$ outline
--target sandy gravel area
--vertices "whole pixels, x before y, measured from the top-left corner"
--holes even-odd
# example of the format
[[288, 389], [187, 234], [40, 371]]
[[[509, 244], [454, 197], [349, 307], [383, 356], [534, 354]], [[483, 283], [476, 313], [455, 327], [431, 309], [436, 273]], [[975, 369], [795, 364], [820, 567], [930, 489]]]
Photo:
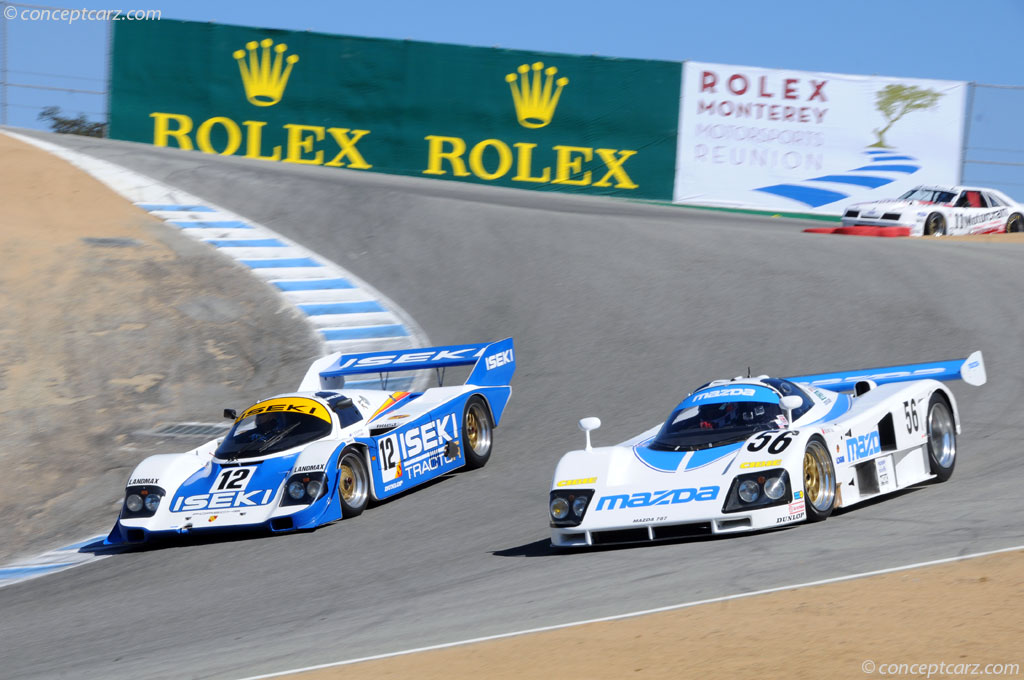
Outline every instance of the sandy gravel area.
[[[261, 394], [295, 388], [298, 378], [319, 350], [312, 333], [284, 301], [242, 269], [138, 209], [84, 173], [45, 152], [0, 134], [0, 435], [0, 545], [0, 565], [16, 556], [80, 539], [83, 526], [106, 532], [115, 521], [124, 484], [133, 466], [149, 453], [185, 450], [201, 443], [140, 435], [164, 424], [186, 421], [217, 422], [224, 407], [242, 407]], [[72, 516], [78, 533], [64, 528]]]
[[450, 680], [456, 678], [507, 680], [548, 677], [593, 680], [715, 678], [869, 679], [885, 677], [908, 678], [963, 678], [1024, 677], [1024, 649], [1020, 644], [1024, 621], [1024, 553], [1012, 552], [930, 567], [704, 605], [628, 619], [586, 625], [284, 676], [296, 680]]

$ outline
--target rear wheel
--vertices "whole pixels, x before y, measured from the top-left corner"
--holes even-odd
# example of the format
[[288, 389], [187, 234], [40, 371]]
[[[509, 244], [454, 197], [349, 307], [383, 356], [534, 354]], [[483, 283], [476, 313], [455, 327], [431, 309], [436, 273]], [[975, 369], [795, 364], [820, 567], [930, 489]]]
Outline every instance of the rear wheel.
[[1024, 218], [1021, 214], [1015, 213], [1008, 218], [1006, 229], [1007, 233], [1017, 233], [1024, 232]]
[[492, 436], [493, 426], [489, 411], [483, 399], [478, 396], [473, 396], [467, 402], [464, 412], [462, 428], [462, 443], [467, 469], [473, 469], [483, 467], [487, 462], [490, 456], [492, 448]]
[[938, 213], [930, 213], [926, 219], [924, 227], [924, 236], [937, 236], [946, 234], [946, 223], [942, 214]]
[[832, 460], [823, 442], [819, 439], [811, 439], [806, 446], [803, 461], [803, 485], [805, 501], [805, 509], [808, 522], [822, 521], [830, 515], [835, 507], [836, 493], [836, 477]]
[[956, 437], [955, 424], [950, 407], [944, 398], [936, 392], [931, 398], [928, 409], [927, 429], [927, 446], [931, 471], [940, 483], [950, 478], [954, 470], [956, 459]]
[[369, 477], [364, 456], [358, 448], [350, 448], [344, 450], [339, 458], [338, 465], [338, 493], [343, 518], [348, 518], [360, 515], [367, 505], [369, 497]]

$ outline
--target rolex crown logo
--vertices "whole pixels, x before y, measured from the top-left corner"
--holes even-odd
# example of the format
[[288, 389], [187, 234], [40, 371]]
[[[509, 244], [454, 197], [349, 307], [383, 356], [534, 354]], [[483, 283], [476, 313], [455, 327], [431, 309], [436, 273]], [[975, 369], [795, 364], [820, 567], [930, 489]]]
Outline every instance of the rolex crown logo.
[[258, 106], [273, 106], [281, 100], [294, 64], [300, 59], [294, 54], [284, 57], [287, 45], [278, 43], [273, 50], [275, 55], [271, 56], [272, 39], [268, 38], [259, 42], [251, 41], [246, 44], [246, 50], [237, 50], [232, 54], [238, 63], [247, 99], [251, 104]]
[[518, 73], [509, 73], [505, 79], [510, 85], [518, 121], [525, 128], [540, 128], [550, 124], [563, 89], [570, 80], [564, 76], [555, 80], [557, 68], [550, 65], [546, 70], [542, 62], [536, 62], [531, 65], [523, 64], [518, 67]]

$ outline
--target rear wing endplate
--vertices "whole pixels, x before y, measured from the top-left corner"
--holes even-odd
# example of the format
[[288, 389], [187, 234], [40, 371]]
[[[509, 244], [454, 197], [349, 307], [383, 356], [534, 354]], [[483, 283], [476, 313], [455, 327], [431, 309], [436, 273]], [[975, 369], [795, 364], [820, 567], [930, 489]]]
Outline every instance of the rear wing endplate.
[[787, 379], [793, 382], [807, 384], [835, 391], [852, 391], [858, 382], [870, 380], [878, 384], [894, 383], [924, 379], [934, 379], [942, 381], [962, 380], [970, 385], [979, 386], [986, 384], [987, 377], [981, 351], [975, 351], [966, 358], [953, 360], [830, 373], [793, 377]]
[[480, 386], [508, 385], [515, 370], [515, 357], [512, 337], [496, 342], [419, 348], [403, 350], [348, 354], [336, 353], [318, 360], [311, 365], [300, 386], [298, 391], [314, 391], [322, 389], [341, 389], [346, 376], [372, 374], [381, 374], [382, 384], [386, 385], [385, 375], [393, 372], [432, 369], [437, 370], [439, 383], [443, 381], [444, 368], [458, 366], [475, 366], [465, 383]]

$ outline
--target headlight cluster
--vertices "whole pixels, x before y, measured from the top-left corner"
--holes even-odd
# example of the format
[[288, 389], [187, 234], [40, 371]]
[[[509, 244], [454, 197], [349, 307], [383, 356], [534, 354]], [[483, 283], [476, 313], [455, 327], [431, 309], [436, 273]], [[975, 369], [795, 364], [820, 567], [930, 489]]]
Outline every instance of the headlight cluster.
[[585, 489], [560, 489], [550, 492], [549, 513], [552, 526], [576, 526], [581, 523], [595, 490]]
[[787, 471], [783, 469], [769, 472], [760, 472], [740, 475], [735, 478], [726, 499], [723, 512], [737, 512], [756, 508], [767, 507], [788, 503], [791, 496], [791, 491]]
[[291, 476], [285, 486], [285, 493], [281, 502], [281, 506], [292, 505], [309, 505], [325, 494], [326, 488], [324, 472], [311, 472]]
[[121, 518], [141, 518], [154, 516], [166, 492], [163, 488], [153, 485], [126, 487], [125, 497], [121, 513]]

